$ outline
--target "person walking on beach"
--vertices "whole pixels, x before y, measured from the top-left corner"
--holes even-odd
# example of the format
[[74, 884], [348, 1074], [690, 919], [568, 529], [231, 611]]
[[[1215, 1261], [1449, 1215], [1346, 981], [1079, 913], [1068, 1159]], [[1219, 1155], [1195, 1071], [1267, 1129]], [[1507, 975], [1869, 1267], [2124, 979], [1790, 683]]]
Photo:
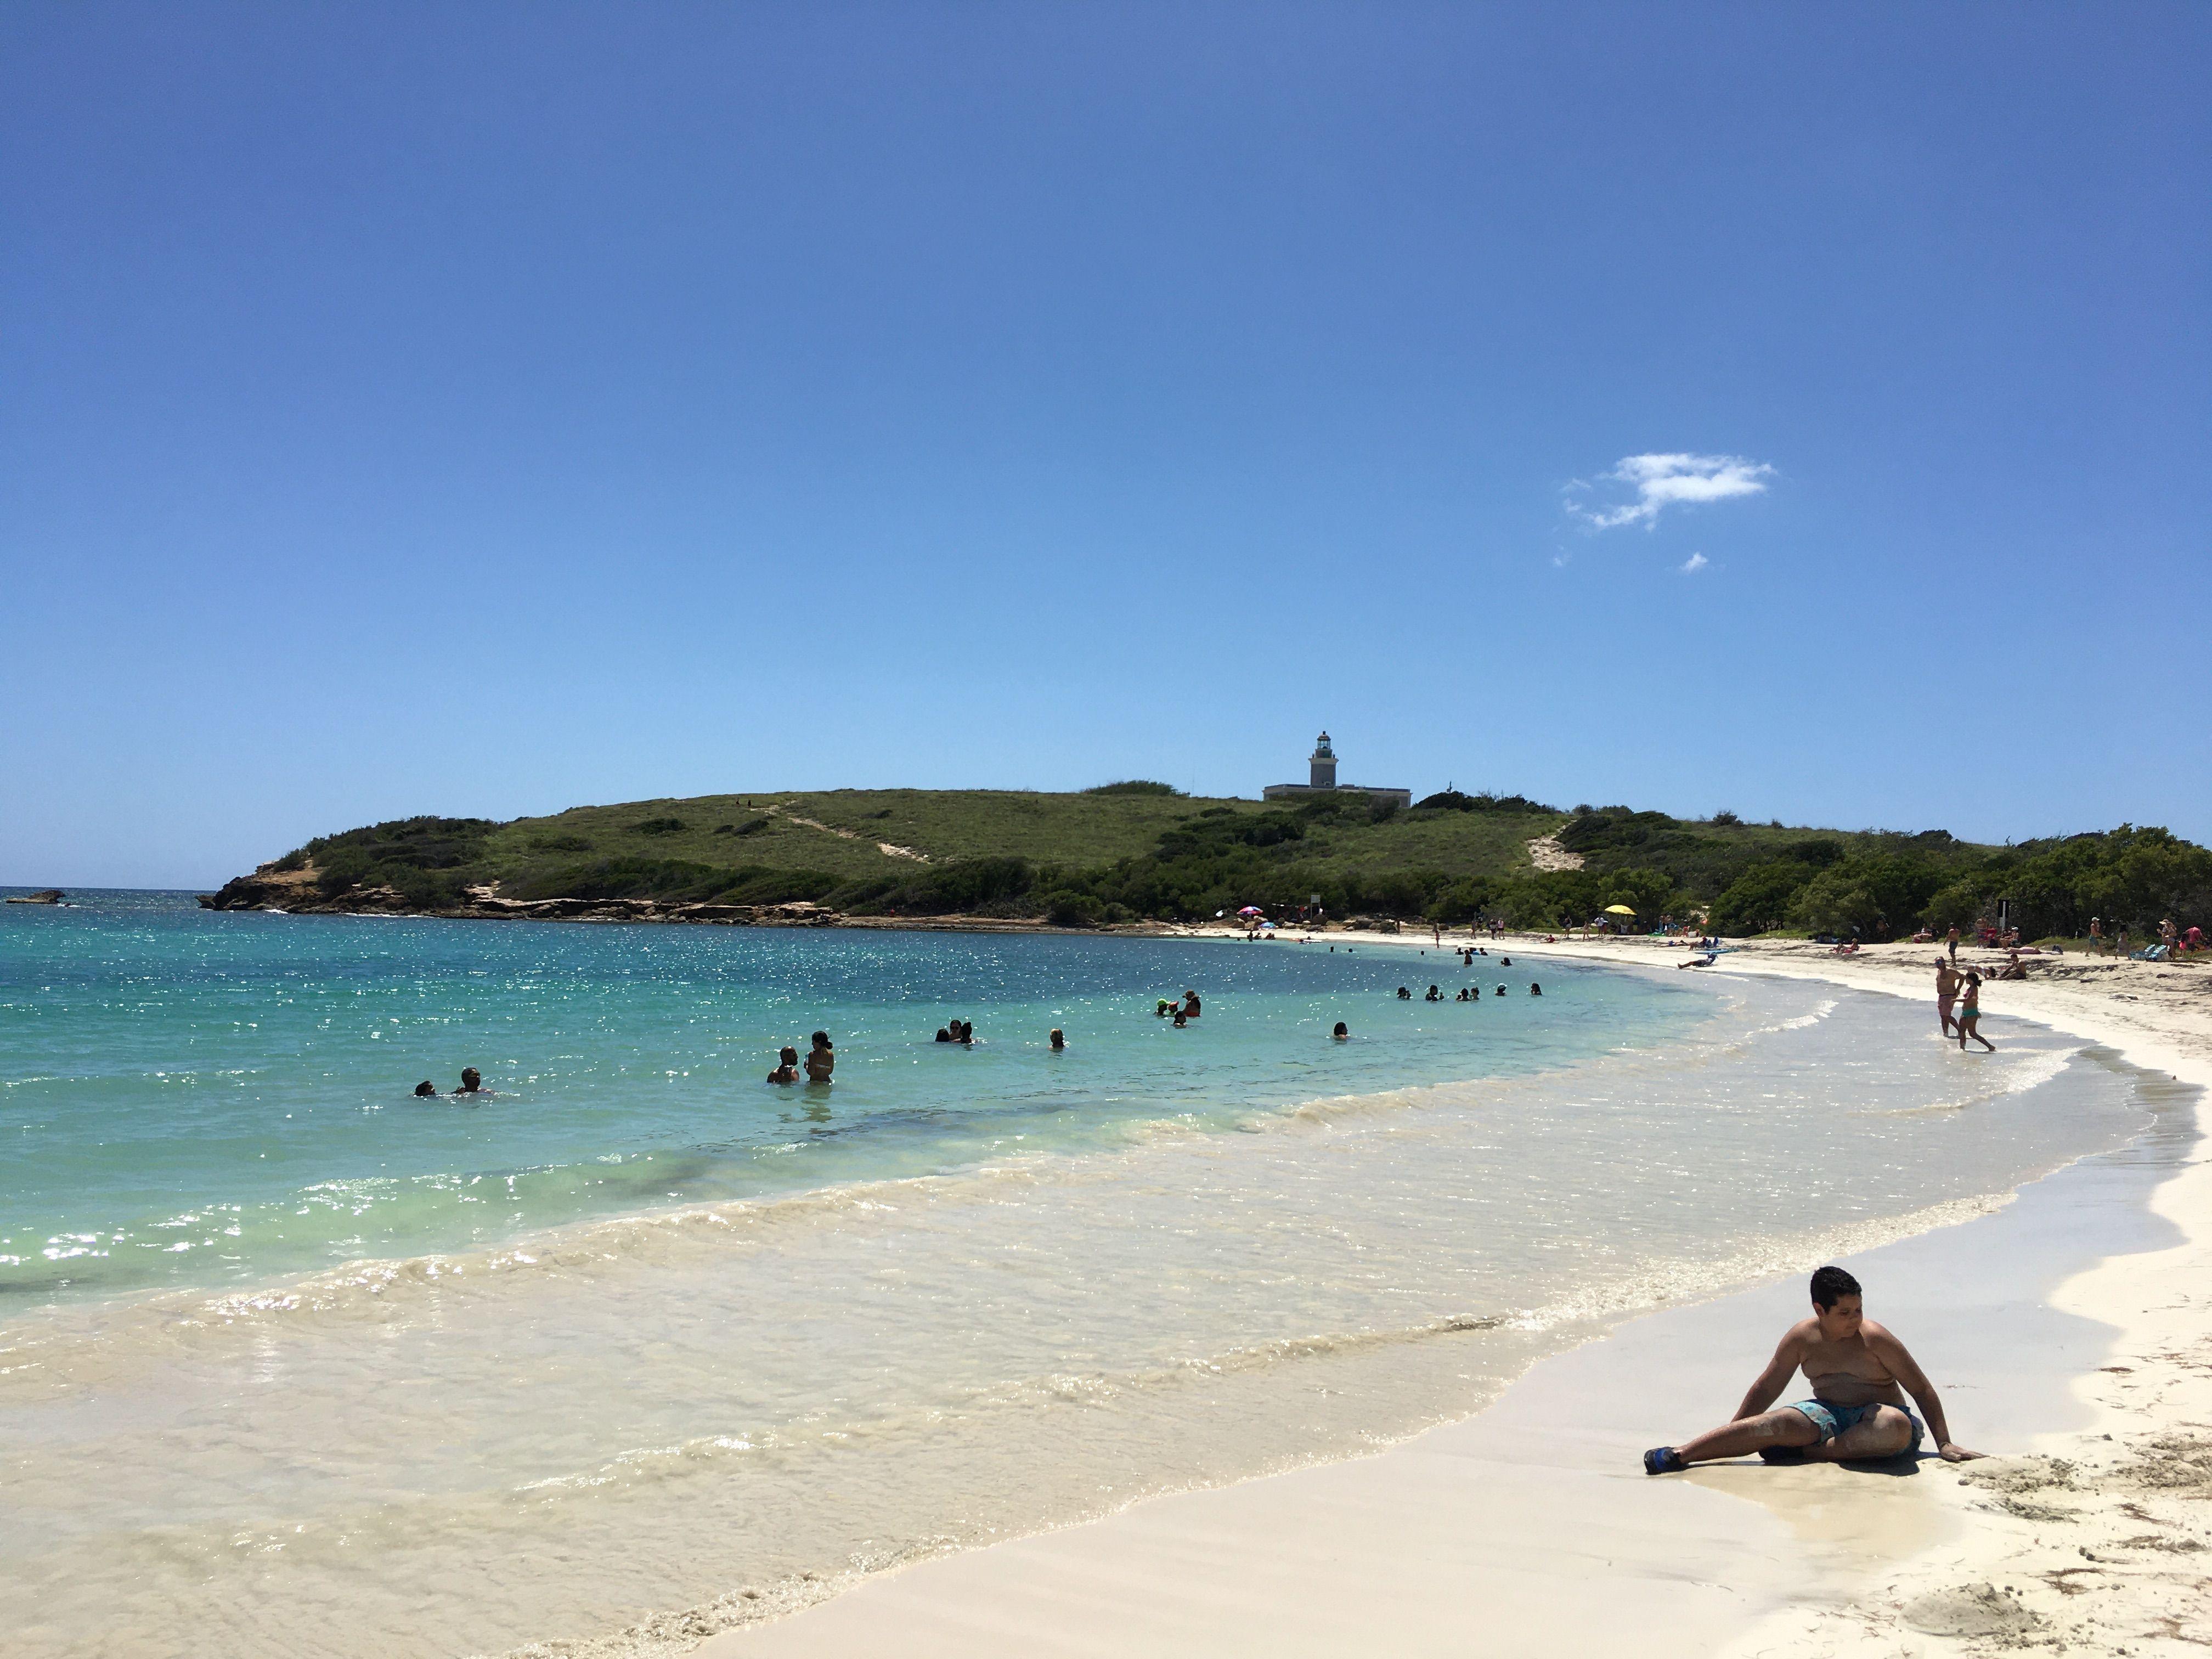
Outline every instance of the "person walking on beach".
[[1948, 929], [1947, 936], [1948, 952], [1951, 960], [1954, 964], [1960, 938], [1960, 930], [1956, 924], [1953, 924]]
[[1949, 961], [1939, 957], [1936, 962], [1936, 992], [1942, 1034], [1946, 1039], [1954, 1035], [1955, 1025], [1953, 1011], [1961, 981], [1960, 975]]
[[[1863, 1316], [1862, 1286], [1848, 1271], [1827, 1265], [1811, 1275], [1812, 1315], [1787, 1331], [1765, 1369], [1752, 1384], [1732, 1421], [1676, 1446], [1660, 1446], [1644, 1454], [1644, 1471], [1652, 1475], [1682, 1472], [1693, 1463], [1735, 1458], [1755, 1452], [1769, 1462], [1881, 1459], [1918, 1453], [1925, 1434], [1932, 1433], [1937, 1452], [1948, 1462], [1960, 1462], [1982, 1456], [1952, 1442], [1940, 1395], [1900, 1341], [1885, 1328]], [[1802, 1369], [1814, 1398], [1770, 1410], [1794, 1372]], [[1907, 1394], [1918, 1405], [1926, 1424], [1905, 1405]]]
[[1969, 1037], [1982, 1043], [1986, 1051], [1995, 1052], [1995, 1047], [1978, 1030], [1978, 1023], [1979, 1016], [1978, 996], [1982, 981], [1978, 972], [1971, 968], [1966, 971], [1960, 1001], [1955, 1016], [1959, 1046], [1964, 1051]]
[[2092, 916], [2088, 927], [2088, 933], [2091, 954], [2103, 955], [2106, 947], [2106, 942], [2100, 917]]
[[809, 1083], [828, 1084], [831, 1082], [835, 1062], [833, 1046], [827, 1032], [818, 1030], [811, 1034], [811, 1048], [803, 1065]]

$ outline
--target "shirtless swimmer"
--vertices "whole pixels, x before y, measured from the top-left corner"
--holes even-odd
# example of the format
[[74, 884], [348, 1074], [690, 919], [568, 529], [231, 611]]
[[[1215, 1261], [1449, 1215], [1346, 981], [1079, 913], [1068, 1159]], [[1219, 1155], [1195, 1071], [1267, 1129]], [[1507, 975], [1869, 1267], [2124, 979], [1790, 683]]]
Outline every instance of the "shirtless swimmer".
[[[1847, 1271], [1828, 1265], [1811, 1276], [1814, 1315], [1787, 1331], [1766, 1368], [1750, 1387], [1733, 1421], [1677, 1446], [1658, 1447], [1644, 1454], [1644, 1468], [1650, 1475], [1679, 1472], [1693, 1463], [1740, 1457], [1753, 1452], [1773, 1462], [1881, 1459], [1917, 1453], [1923, 1440], [1923, 1423], [1904, 1405], [1906, 1393], [1919, 1405], [1939, 1454], [1946, 1462], [1964, 1462], [1984, 1455], [1953, 1443], [1938, 1393], [1895, 1335], [1863, 1315], [1861, 1287]], [[1770, 1409], [1795, 1371], [1802, 1368], [1815, 1397], [1778, 1409]]]

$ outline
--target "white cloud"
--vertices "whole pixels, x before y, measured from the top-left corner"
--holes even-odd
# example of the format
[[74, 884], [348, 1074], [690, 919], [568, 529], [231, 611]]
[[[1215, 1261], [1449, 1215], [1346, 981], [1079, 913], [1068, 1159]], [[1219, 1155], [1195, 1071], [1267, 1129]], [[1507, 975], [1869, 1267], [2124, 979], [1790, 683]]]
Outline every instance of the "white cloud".
[[[1670, 505], [1704, 503], [1765, 492], [1774, 468], [1744, 458], [1683, 453], [1647, 453], [1626, 457], [1601, 477], [1604, 481], [1632, 485], [1637, 495], [1633, 501], [1594, 510], [1570, 501], [1568, 510], [1599, 531], [1640, 522], [1649, 526]], [[1578, 482], [1576, 489], [1590, 488]]]
[[1701, 552], [1693, 552], [1680, 568], [1685, 574], [1695, 574], [1707, 568], [1710, 562]]

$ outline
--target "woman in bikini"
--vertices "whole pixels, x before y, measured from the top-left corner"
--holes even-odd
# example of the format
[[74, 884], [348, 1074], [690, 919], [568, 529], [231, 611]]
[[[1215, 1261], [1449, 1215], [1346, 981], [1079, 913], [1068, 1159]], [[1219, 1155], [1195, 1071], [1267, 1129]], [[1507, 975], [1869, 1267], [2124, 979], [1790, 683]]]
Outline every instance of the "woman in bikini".
[[1979, 1017], [1978, 997], [1982, 980], [1978, 972], [1969, 968], [1966, 971], [1955, 1018], [1959, 1036], [1959, 1047], [1964, 1051], [1969, 1037], [1982, 1043], [1986, 1051], [1995, 1052], [1995, 1046], [1979, 1033], [1977, 1024]]

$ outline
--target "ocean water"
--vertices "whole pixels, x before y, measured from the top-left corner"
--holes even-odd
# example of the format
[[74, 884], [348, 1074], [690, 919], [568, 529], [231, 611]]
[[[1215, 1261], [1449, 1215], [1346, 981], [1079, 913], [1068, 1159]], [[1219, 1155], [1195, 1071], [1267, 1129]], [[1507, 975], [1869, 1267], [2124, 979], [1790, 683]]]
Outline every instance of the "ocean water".
[[[1809, 985], [1290, 944], [453, 922], [204, 914], [172, 895], [104, 895], [79, 909], [0, 912], [0, 1286], [1, 1627], [24, 1654], [497, 1654], [538, 1639], [603, 1640], [609, 1653], [678, 1650], [699, 1626], [658, 1616], [726, 1598], [708, 1623], [789, 1605], [884, 1565], [1106, 1511], [1139, 1497], [1352, 1454], [1478, 1407], [1528, 1363], [1618, 1317], [1978, 1212], [2024, 1179], [2139, 1133], [2155, 1108], [2119, 1067], [1992, 1007], [1996, 1055], [1960, 1055], [1922, 1008]], [[829, 1089], [765, 1085], [774, 1048], [821, 1027], [838, 1043]], [[416, 1102], [409, 1089], [478, 1065], [492, 1098]], [[1203, 1019], [1177, 1031], [1150, 1010], [1188, 987], [1206, 999]], [[1398, 1002], [1430, 983], [1482, 986], [1480, 1004]], [[928, 1041], [953, 1016], [975, 1022], [973, 1051]]]

